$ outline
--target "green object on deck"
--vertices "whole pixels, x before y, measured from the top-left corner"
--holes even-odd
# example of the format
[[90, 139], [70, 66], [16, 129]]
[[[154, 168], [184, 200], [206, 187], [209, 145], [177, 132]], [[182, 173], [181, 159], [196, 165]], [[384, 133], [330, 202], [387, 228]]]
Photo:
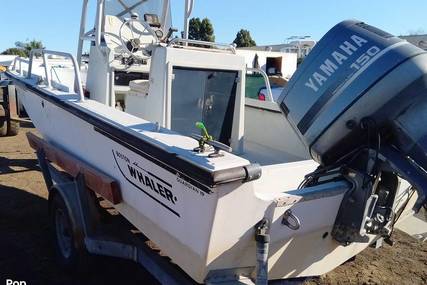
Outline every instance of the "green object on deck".
[[213, 138], [209, 135], [207, 130], [203, 122], [196, 122], [196, 127], [200, 129], [201, 129], [202, 132], [204, 137], [212, 139]]
[[196, 127], [201, 130], [202, 134], [202, 136], [199, 141], [199, 149], [202, 153], [204, 151], [206, 142], [214, 140], [213, 139], [213, 137], [209, 135], [208, 131], [203, 122], [196, 122]]

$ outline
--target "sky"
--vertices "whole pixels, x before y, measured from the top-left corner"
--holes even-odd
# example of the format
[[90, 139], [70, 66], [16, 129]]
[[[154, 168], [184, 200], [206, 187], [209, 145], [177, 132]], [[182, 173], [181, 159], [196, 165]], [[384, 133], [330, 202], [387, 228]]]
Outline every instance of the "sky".
[[[340, 21], [347, 19], [358, 19], [396, 35], [402, 35], [410, 33], [427, 33], [427, 0], [398, 1], [394, 0], [282, 0], [195, 0], [195, 6], [192, 16], [202, 18], [206, 17], [210, 19], [214, 27], [217, 42], [230, 43], [234, 40], [236, 33], [242, 28], [249, 30], [257, 45], [276, 44], [284, 43], [289, 36], [310, 36], [317, 41], [331, 28]], [[41, 40], [48, 49], [75, 53], [77, 49], [77, 41], [80, 22], [81, 6], [81, 0], [0, 0], [0, 52], [14, 45], [15, 41]], [[173, 26], [181, 31], [183, 26], [184, 0], [172, 0], [172, 16]]]

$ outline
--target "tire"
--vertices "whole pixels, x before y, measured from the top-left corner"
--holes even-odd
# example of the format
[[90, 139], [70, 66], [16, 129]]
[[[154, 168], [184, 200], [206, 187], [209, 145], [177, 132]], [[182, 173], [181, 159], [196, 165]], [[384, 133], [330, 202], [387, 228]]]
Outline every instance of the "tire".
[[6, 116], [5, 117], [5, 112], [2, 105], [0, 105], [0, 136], [6, 136], [8, 132]]
[[83, 273], [88, 270], [88, 266], [89, 255], [84, 246], [78, 247], [75, 238], [73, 228], [68, 209], [60, 194], [56, 194], [53, 198], [51, 206], [50, 217], [51, 221], [52, 236], [54, 241], [56, 256], [61, 266], [68, 271]]
[[1, 104], [0, 107], [0, 136], [14, 136], [18, 135], [20, 127], [20, 123], [17, 121], [12, 121], [11, 119], [8, 123], [5, 112], [4, 108]]

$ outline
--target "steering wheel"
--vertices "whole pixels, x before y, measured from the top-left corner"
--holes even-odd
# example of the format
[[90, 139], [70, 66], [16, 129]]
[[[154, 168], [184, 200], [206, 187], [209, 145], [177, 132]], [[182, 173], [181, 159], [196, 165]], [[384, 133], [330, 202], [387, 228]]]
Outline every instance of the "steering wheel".
[[[138, 17], [133, 16], [129, 19], [124, 21], [120, 28], [119, 33], [120, 41], [121, 39], [122, 48], [126, 53], [133, 57], [142, 59], [146, 59], [151, 56], [146, 49], [150, 44], [154, 44], [159, 43], [159, 39], [155, 32], [149, 25], [149, 24], [143, 21], [139, 21]], [[147, 33], [153, 36], [154, 41], [151, 43], [143, 43], [141, 40], [142, 36], [147, 35]], [[127, 33], [123, 32], [126, 26], [130, 32], [131, 39]], [[143, 30], [139, 29], [142, 25]], [[141, 51], [140, 55], [137, 51]]]

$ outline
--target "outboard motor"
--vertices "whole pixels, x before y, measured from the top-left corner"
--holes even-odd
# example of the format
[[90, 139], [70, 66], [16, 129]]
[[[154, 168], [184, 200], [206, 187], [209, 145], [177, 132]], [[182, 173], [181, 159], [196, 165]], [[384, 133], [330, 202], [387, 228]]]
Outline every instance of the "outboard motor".
[[378, 234], [388, 237], [397, 218], [392, 210], [398, 185], [398, 176], [408, 181], [418, 193], [418, 200], [415, 206], [416, 211], [426, 203], [427, 179], [427, 53], [405, 41], [367, 24], [357, 21], [344, 21], [333, 28], [326, 34], [305, 59], [286, 87], [278, 101], [283, 112], [309, 150], [313, 159], [320, 163], [319, 169], [306, 177], [303, 187], [339, 177], [345, 177], [353, 186], [343, 199], [336, 221], [333, 233], [334, 238], [345, 245], [355, 241], [359, 242], [368, 241], [368, 234]]

